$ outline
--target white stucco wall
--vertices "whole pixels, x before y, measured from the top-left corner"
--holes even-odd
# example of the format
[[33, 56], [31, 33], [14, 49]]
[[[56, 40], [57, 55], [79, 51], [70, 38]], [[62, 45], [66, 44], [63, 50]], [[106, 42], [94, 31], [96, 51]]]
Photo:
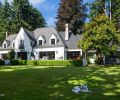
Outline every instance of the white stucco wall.
[[60, 60], [60, 59], [62, 56], [64, 61], [65, 56], [65, 52], [64, 47], [56, 47], [54, 48], [40, 48], [34, 49], [34, 54], [37, 59], [39, 58], [39, 52], [46, 52], [47, 50], [47, 52], [51, 51], [55, 51], [55, 60]]
[[24, 40], [24, 52], [29, 52], [29, 56], [28, 54], [27, 58], [30, 59], [30, 52], [32, 52], [31, 41], [25, 32], [23, 28], [21, 28], [15, 40], [15, 52], [20, 52], [19, 48], [20, 42], [20, 40]]

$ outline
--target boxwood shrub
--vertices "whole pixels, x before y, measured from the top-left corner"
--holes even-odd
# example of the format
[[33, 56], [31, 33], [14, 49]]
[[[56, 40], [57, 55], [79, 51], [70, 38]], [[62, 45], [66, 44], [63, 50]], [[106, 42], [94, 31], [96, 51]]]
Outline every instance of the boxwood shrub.
[[11, 65], [33, 65], [38, 66], [36, 65], [43, 66], [74, 66], [78, 67], [82, 65], [82, 61], [80, 60], [11, 60]]

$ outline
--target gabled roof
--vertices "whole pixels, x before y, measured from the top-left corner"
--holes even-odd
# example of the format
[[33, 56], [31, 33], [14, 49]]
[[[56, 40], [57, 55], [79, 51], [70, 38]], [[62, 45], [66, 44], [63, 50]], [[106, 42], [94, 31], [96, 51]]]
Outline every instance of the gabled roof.
[[0, 46], [0, 50], [8, 50], [13, 48], [12, 45], [13, 39], [14, 41], [17, 36], [17, 34], [11, 34], [13, 35], [9, 35], [6, 39], [5, 41], [7, 42], [8, 46], [7, 48], [3, 48], [3, 46]]
[[23, 28], [23, 29], [29, 38], [31, 40], [35, 41], [35, 37], [33, 32], [29, 30], [28, 30], [25, 28]]
[[72, 34], [74, 33], [69, 33], [69, 40], [66, 41], [65, 38], [65, 32], [59, 32], [68, 50], [69, 49], [79, 49], [77, 46], [78, 41], [80, 40], [82, 36], [78, 34], [76, 35]]
[[18, 34], [11, 34], [13, 35], [9, 35], [6, 39], [6, 40], [11, 41], [11, 40], [15, 40], [15, 38], [16, 38]]

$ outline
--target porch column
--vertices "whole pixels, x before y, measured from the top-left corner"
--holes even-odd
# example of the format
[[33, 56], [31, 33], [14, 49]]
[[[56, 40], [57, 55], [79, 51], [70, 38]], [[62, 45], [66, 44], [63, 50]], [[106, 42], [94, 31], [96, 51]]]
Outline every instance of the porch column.
[[35, 59], [38, 60], [39, 60], [39, 52], [35, 52], [36, 54], [35, 55]]
[[0, 53], [0, 59], [2, 59], [2, 55]]
[[18, 59], [18, 52], [15, 52], [15, 59]]

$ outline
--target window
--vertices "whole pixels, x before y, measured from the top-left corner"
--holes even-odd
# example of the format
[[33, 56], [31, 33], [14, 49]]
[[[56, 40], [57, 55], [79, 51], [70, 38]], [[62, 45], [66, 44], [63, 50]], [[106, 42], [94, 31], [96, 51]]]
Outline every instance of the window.
[[7, 46], [8, 45], [4, 44], [4, 48], [7, 48]]
[[20, 45], [24, 45], [24, 40], [20, 40]]
[[51, 39], [51, 44], [55, 44], [55, 39]]
[[15, 47], [15, 43], [13, 43], [13, 47]]
[[30, 43], [31, 47], [33, 43], [31, 41]]
[[79, 59], [80, 57], [80, 51], [68, 51], [67, 54], [67, 59]]
[[42, 45], [42, 40], [39, 40], [38, 46], [39, 44], [39, 46]]

